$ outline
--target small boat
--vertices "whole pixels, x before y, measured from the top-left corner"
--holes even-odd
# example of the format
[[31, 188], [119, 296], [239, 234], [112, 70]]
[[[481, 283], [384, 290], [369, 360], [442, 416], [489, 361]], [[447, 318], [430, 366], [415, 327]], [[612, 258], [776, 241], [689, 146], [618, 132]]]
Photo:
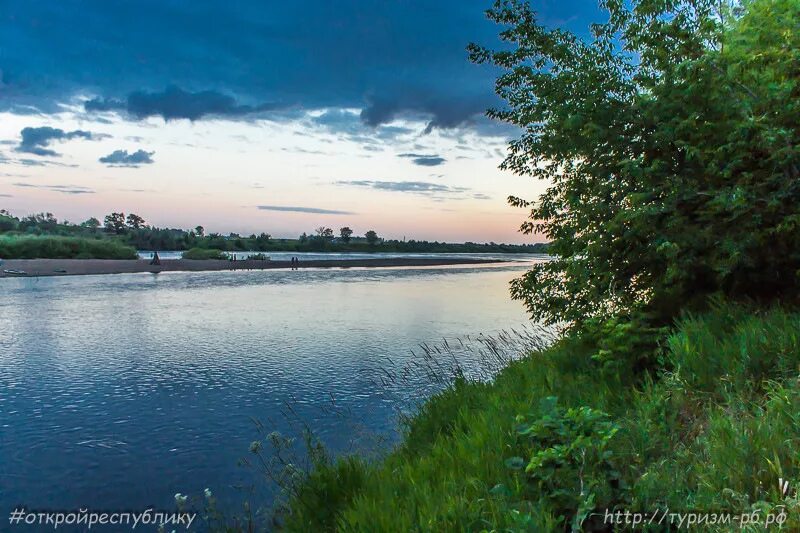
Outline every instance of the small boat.
[[9, 269], [5, 269], [7, 270], [3, 270], [3, 273], [10, 275], [26, 276], [27, 272], [19, 270]]

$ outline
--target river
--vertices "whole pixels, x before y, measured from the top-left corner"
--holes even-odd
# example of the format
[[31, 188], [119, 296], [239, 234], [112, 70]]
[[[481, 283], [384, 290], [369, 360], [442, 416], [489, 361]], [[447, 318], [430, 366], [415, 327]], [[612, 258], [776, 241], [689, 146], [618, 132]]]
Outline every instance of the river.
[[419, 343], [466, 342], [528, 324], [522, 304], [509, 298], [508, 282], [522, 273], [528, 265], [428, 268], [139, 274], [0, 280], [0, 512], [21, 504], [31, 509], [118, 509], [171, 508], [175, 492], [201, 494], [207, 487], [227, 502], [239, 499], [237, 484], [251, 485], [258, 475], [237, 463], [248, 454], [248, 445], [259, 436], [254, 420], [288, 435], [298, 429], [287, 420], [287, 409], [311, 428], [334, 452], [372, 445], [374, 435], [395, 436], [397, 404], [418, 400], [434, 389], [419, 376], [388, 384], [375, 381], [381, 368], [400, 368], [420, 351]]

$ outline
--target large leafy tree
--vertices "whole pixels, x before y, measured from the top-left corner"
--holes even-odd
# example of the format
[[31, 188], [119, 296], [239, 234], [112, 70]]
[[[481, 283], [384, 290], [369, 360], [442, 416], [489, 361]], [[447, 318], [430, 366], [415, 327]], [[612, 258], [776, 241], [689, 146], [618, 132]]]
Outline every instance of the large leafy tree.
[[800, 131], [800, 3], [796, 0], [756, 0], [732, 3], [719, 0], [602, 0], [609, 20], [592, 26], [591, 37], [583, 38], [564, 30], [544, 28], [527, 2], [498, 1], [487, 16], [505, 27], [500, 36], [507, 46], [498, 51], [470, 45], [472, 61], [492, 63], [505, 70], [496, 83], [496, 91], [508, 107], [489, 111], [490, 116], [522, 127], [522, 136], [512, 142], [502, 168], [548, 181], [548, 189], [535, 201], [512, 197], [511, 204], [531, 208], [523, 232], [538, 232], [550, 238], [553, 261], [540, 264], [512, 284], [512, 295], [525, 301], [534, 319], [580, 324], [587, 319], [642, 310], [662, 320], [671, 318], [679, 308], [705, 302], [710, 294], [766, 299], [793, 298], [798, 294], [800, 259]]
[[146, 221], [140, 216], [133, 213], [129, 213], [126, 219], [127, 226], [131, 229], [137, 230], [146, 227]]
[[369, 245], [374, 245], [378, 242], [379, 238], [377, 233], [373, 230], [370, 230], [366, 232], [365, 236], [366, 240]]
[[122, 234], [126, 232], [126, 225], [124, 212], [114, 212], [104, 217], [104, 230], [109, 233]]

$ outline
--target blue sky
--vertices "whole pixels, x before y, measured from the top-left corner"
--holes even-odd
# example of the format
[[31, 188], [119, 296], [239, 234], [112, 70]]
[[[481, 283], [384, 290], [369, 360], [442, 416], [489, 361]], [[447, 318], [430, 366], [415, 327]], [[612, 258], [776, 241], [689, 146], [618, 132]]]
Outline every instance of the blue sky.
[[[387, 236], [452, 240], [525, 241], [515, 231], [525, 214], [504, 205], [507, 194], [534, 196], [543, 186], [496, 170], [512, 130], [483, 118], [485, 108], [498, 104], [492, 92], [496, 70], [468, 63], [465, 48], [470, 41], [496, 46], [499, 28], [483, 17], [489, 1], [361, 0], [270, 2], [252, 0], [202, 1], [0, 1], [0, 204], [20, 214], [46, 209], [74, 221], [116, 210], [136, 211], [155, 225], [189, 227], [201, 222], [216, 231], [262, 231], [289, 236], [323, 225], [353, 227], [359, 234], [371, 228]], [[597, 12], [594, 1], [534, 1], [543, 22], [583, 31]]]

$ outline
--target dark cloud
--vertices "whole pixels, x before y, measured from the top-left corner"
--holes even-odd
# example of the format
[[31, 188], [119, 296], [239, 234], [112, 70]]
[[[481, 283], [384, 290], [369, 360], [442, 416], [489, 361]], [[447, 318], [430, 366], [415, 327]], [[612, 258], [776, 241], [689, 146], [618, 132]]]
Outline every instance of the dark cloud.
[[337, 215], [353, 215], [357, 213], [346, 211], [325, 209], [310, 207], [284, 206], [264, 205], [260, 205], [256, 208], [263, 210], [286, 212], [292, 212]]
[[10, 194], [0, 193], [0, 197], [9, 198], [13, 197], [14, 196]]
[[95, 98], [84, 103], [84, 107], [87, 112], [98, 111], [124, 111], [134, 118], [143, 119], [152, 116], [160, 116], [166, 121], [179, 119], [198, 120], [206, 116], [229, 117], [238, 117], [250, 114], [279, 108], [277, 104], [244, 105], [239, 103], [232, 96], [209, 90], [197, 92], [190, 92], [175, 86], [171, 86], [161, 92], [137, 91], [129, 94], [125, 100]]
[[382, 124], [366, 127], [358, 113], [351, 110], [338, 108], [326, 109], [322, 114], [312, 117], [309, 121], [311, 125], [333, 134], [352, 142], [362, 142], [379, 150], [376, 144], [395, 140], [401, 136], [416, 134], [415, 130], [403, 126]]
[[351, 180], [347, 181], [338, 181], [337, 184], [351, 186], [369, 188], [377, 190], [416, 194], [428, 196], [434, 199], [440, 200], [451, 199], [449, 200], [474, 199], [489, 199], [490, 197], [482, 193], [475, 193], [469, 188], [465, 187], [449, 186], [438, 183], [417, 181], [385, 181], [363, 180]]
[[[494, 46], [500, 29], [483, 15], [491, 0], [369, 0], [302, 0], [280, 3], [246, 0], [227, 2], [196, 0], [189, 3], [142, 0], [135, 2], [109, 2], [105, 0], [62, 0], [55, 2], [4, 0], [0, 20], [0, 86], [3, 92], [0, 108], [55, 112], [59, 104], [80, 93], [100, 95], [88, 108], [129, 111], [134, 117], [155, 115], [174, 118], [247, 115], [260, 102], [287, 102], [308, 109], [336, 107], [364, 109], [362, 119], [372, 126], [406, 114], [422, 114], [432, 128], [470, 123], [496, 100], [493, 92], [494, 68], [469, 64], [464, 47], [472, 41]], [[558, 24], [567, 20], [572, 29], [584, 29], [596, 18], [597, 2], [566, 0], [559, 2], [535, 2], [544, 23]], [[181, 102], [169, 101], [169, 91], [159, 92], [172, 85], [183, 88]], [[236, 102], [225, 94], [238, 96]]]
[[474, 125], [485, 112], [487, 108], [496, 103], [488, 94], [470, 96], [462, 95], [446, 98], [424, 91], [407, 90], [397, 96], [386, 95], [377, 100], [370, 100], [361, 112], [361, 118], [366, 125], [376, 126], [407, 115], [417, 116], [425, 119], [429, 122], [423, 133], [430, 133], [434, 128], [447, 129]]
[[332, 130], [339, 131], [347, 131], [360, 130], [360, 120], [358, 114], [348, 110], [337, 108], [327, 110], [320, 115], [312, 118], [312, 122], [317, 125], [324, 126]]
[[429, 155], [409, 153], [401, 154], [400, 153], [399, 157], [412, 159], [412, 161], [415, 165], [424, 166], [438, 166], [444, 164], [446, 161], [446, 159], [437, 155]]
[[21, 140], [16, 149], [17, 152], [29, 153], [40, 156], [59, 156], [59, 154], [52, 149], [48, 148], [53, 141], [65, 141], [77, 138], [81, 138], [89, 140], [96, 139], [101, 137], [90, 132], [81, 130], [77, 130], [66, 132], [62, 129], [45, 126], [46, 127], [27, 127], [21, 130]]
[[140, 149], [130, 154], [127, 150], [117, 150], [106, 156], [99, 158], [99, 162], [107, 164], [108, 166], [125, 167], [131, 167], [135, 168], [141, 165], [154, 163], [152, 157], [155, 152], [150, 152]]
[[85, 194], [93, 194], [96, 192], [89, 188], [81, 186], [63, 185], [47, 185], [28, 183], [13, 183], [14, 186], [26, 188], [36, 188], [49, 190], [51, 191], [74, 195]]

